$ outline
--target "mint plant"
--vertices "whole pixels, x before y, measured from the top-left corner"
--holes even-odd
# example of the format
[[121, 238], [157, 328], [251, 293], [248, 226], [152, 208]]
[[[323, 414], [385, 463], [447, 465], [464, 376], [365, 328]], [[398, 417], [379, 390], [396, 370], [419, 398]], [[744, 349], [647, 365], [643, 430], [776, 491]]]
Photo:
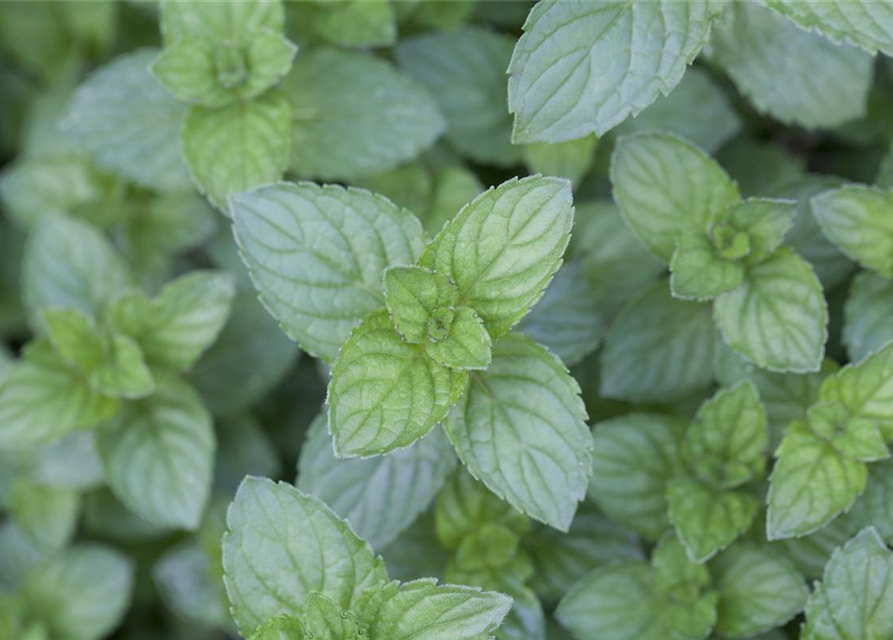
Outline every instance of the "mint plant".
[[893, 545], [893, 323], [893, 119], [893, 0], [482, 1], [478, 0], [223, 0], [0, 2], [0, 640], [876, 640], [891, 638], [890, 550]]

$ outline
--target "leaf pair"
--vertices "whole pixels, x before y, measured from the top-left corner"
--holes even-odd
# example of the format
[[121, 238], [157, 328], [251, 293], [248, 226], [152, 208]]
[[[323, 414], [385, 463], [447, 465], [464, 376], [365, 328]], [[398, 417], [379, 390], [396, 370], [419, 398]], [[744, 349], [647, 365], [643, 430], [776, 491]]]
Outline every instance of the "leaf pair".
[[321, 502], [287, 485], [250, 477], [243, 482], [227, 515], [228, 530], [223, 542], [225, 581], [234, 617], [244, 636], [253, 640], [323, 638], [334, 640], [352, 640], [361, 634], [370, 640], [388, 640], [395, 637], [410, 637], [427, 632], [436, 624], [438, 636], [455, 640], [477, 640], [488, 636], [500, 624], [512, 602], [501, 594], [465, 587], [438, 584], [432, 579], [406, 583], [390, 582], [382, 560]]
[[793, 204], [785, 201], [751, 199], [741, 202], [737, 187], [726, 173], [700, 149], [676, 136], [665, 134], [638, 134], [620, 139], [612, 160], [611, 175], [615, 198], [629, 227], [659, 257], [668, 262], [672, 273], [671, 288], [677, 298], [716, 299], [713, 307], [714, 319], [726, 343], [759, 367], [780, 371], [805, 372], [819, 370], [827, 336], [827, 309], [819, 281], [806, 261], [779, 244], [792, 224]]

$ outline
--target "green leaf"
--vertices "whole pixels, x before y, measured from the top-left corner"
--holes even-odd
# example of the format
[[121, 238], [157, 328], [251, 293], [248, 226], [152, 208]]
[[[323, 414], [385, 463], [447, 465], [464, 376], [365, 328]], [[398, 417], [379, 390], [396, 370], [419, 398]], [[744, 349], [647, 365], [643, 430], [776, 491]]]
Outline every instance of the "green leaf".
[[760, 476], [765, 468], [765, 457], [768, 439], [765, 410], [760, 401], [756, 386], [750, 382], [742, 382], [733, 387], [721, 390], [700, 406], [696, 419], [686, 432], [683, 450], [689, 464], [698, 477], [706, 484], [721, 489], [734, 488]]
[[340, 347], [351, 331], [365, 315], [385, 305], [381, 275], [389, 265], [414, 263], [426, 241], [420, 222], [404, 209], [400, 209], [384, 198], [361, 190], [305, 183], [293, 184], [284, 183], [240, 194], [232, 199], [234, 230], [247, 266], [264, 305], [283, 326], [284, 331], [311, 354], [328, 361], [334, 360]]
[[711, 233], [715, 242], [721, 226], [728, 225], [732, 230], [747, 233], [749, 251], [743, 258], [746, 265], [753, 266], [763, 262], [778, 248], [786, 234], [792, 228], [795, 211], [795, 202], [763, 198], [749, 198], [743, 202], [731, 206], [722, 213], [722, 223], [713, 227]]
[[589, 488], [589, 496], [608, 517], [633, 529], [645, 537], [656, 541], [669, 526], [665, 488], [680, 468], [680, 447], [686, 424], [677, 419], [657, 414], [634, 413], [597, 424], [593, 431], [593, 472]]
[[811, 2], [804, 0], [767, 0], [766, 5], [784, 15], [806, 30], [817, 30], [834, 42], [846, 41], [860, 47], [869, 53], [874, 54], [879, 50], [889, 55], [893, 55], [893, 11], [887, 4], [861, 0], [851, 1]]
[[45, 307], [70, 307], [95, 317], [108, 302], [129, 285], [130, 280], [127, 268], [108, 240], [91, 226], [71, 218], [52, 216], [41, 220], [29, 236], [22, 265], [23, 294], [32, 322], [39, 325], [37, 313]]
[[150, 523], [193, 530], [199, 525], [211, 488], [213, 463], [216, 444], [210, 417], [197, 394], [185, 383], [173, 379], [160, 380], [156, 393], [145, 399], [124, 404], [114, 419], [102, 425], [98, 433], [97, 444], [109, 486], [118, 498], [130, 509]]
[[611, 179], [615, 199], [628, 226], [656, 255], [665, 261], [669, 261], [679, 239], [687, 232], [704, 233], [719, 216], [722, 210], [738, 202], [740, 196], [736, 185], [720, 166], [698, 147], [675, 135], [663, 133], [641, 133], [621, 138], [617, 143], [611, 162]]
[[593, 293], [593, 288], [586, 279], [581, 259], [563, 265], [558, 271], [541, 299], [522, 320], [517, 327], [518, 330], [544, 346], [557, 355], [569, 366], [577, 363], [594, 351], [607, 331], [607, 318], [600, 300]]
[[253, 99], [281, 80], [291, 66], [297, 47], [279, 34], [268, 30], [258, 30], [247, 35], [248, 39], [246, 43], [219, 42], [205, 38], [189, 38], [167, 46], [152, 65], [152, 73], [175, 97], [182, 101], [209, 107], [223, 107], [238, 101], [244, 102]]
[[460, 153], [477, 162], [504, 167], [512, 166], [520, 160], [521, 149], [511, 144], [512, 118], [506, 110], [506, 95], [505, 72], [511, 58], [514, 38], [482, 26], [465, 26], [453, 31], [431, 32], [402, 40], [395, 50], [396, 59], [402, 68], [432, 92], [448, 122], [446, 140]]
[[[514, 142], [558, 142], [581, 137], [593, 131], [600, 136], [630, 116], [639, 113], [662, 94], [666, 95], [682, 79], [684, 71], [707, 41], [713, 10], [708, 1], [698, 0], [684, 5], [671, 2], [627, 3], [545, 2], [534, 6], [524, 25], [524, 33], [517, 44], [509, 68], [509, 111], [515, 114]], [[598, 69], [595, 60], [614, 60], [608, 68]]]
[[24, 596], [30, 611], [46, 625], [53, 637], [69, 640], [99, 640], [107, 636], [120, 622], [128, 608], [133, 587], [134, 571], [130, 561], [117, 552], [98, 545], [80, 544], [52, 556], [29, 574], [24, 587]]
[[725, 637], [736, 638], [748, 638], [782, 625], [802, 610], [809, 595], [809, 590], [804, 579], [788, 560], [764, 548], [746, 544], [736, 546], [719, 556], [710, 566], [715, 586], [719, 594], [718, 617], [715, 631]]
[[[165, 552], [152, 569], [152, 578], [159, 594], [166, 607], [178, 616], [205, 626], [229, 627], [231, 618], [227, 609], [224, 588], [219, 576], [214, 574], [210, 559], [197, 542], [188, 540], [176, 545]], [[281, 640], [274, 636], [273, 640]], [[299, 635], [298, 640], [304, 639]]]
[[486, 371], [471, 374], [470, 384], [461, 401], [450, 414], [446, 424], [447, 431], [461, 459], [471, 473], [496, 494], [532, 517], [563, 531], [568, 531], [579, 501], [584, 499], [592, 467], [592, 439], [586, 424], [587, 417], [578, 386], [559, 359], [540, 345], [521, 335], [512, 334], [494, 343], [492, 363]]
[[813, 211], [825, 235], [846, 255], [868, 269], [874, 270], [886, 279], [893, 278], [893, 217], [889, 213], [893, 203], [893, 193], [874, 187], [859, 185], [849, 185], [836, 190], [824, 192], [812, 198], [811, 202]]
[[259, 626], [250, 636], [250, 640], [304, 640], [305, 636], [304, 627], [299, 618], [285, 615], [280, 615], [271, 618]]
[[703, 562], [711, 558], [719, 551], [727, 547], [749, 529], [759, 510], [759, 501], [742, 490], [723, 490], [708, 485], [696, 478], [680, 477], [670, 483], [667, 490], [668, 516], [692, 561]]
[[[233, 415], [260, 400], [280, 382], [300, 355], [298, 348], [280, 329], [276, 321], [257, 300], [254, 291], [238, 290], [228, 319], [216, 340], [190, 369], [189, 379], [202, 395], [209, 410], [216, 415]], [[249, 362], [251, 366], [246, 370], [244, 364]]]
[[855, 503], [846, 520], [853, 523], [856, 528], [874, 526], [883, 539], [889, 544], [893, 539], [893, 515], [887, 506], [893, 501], [893, 461], [887, 460], [870, 465], [866, 490]]
[[807, 414], [810, 429], [818, 436], [826, 441], [843, 455], [862, 462], [871, 462], [887, 458], [890, 454], [883, 437], [877, 425], [869, 419], [851, 415], [845, 405], [839, 402], [826, 402], [817, 404], [810, 408]]
[[155, 389], [154, 377], [145, 362], [142, 351], [136, 341], [127, 336], [116, 334], [107, 339], [105, 347], [105, 360], [97, 365], [89, 374], [87, 380], [91, 389], [106, 396], [131, 399], [142, 398], [152, 393]]
[[893, 632], [893, 609], [890, 602], [889, 593], [893, 579], [893, 557], [873, 527], [868, 527], [836, 551], [826, 567], [822, 581], [810, 598], [806, 608], [806, 621], [802, 633], [803, 640], [855, 640], [889, 637]]
[[284, 80], [283, 89], [291, 104], [293, 119], [289, 168], [301, 177], [325, 180], [354, 179], [370, 176], [392, 168], [415, 157], [434, 142], [446, 130], [446, 122], [432, 96], [416, 81], [395, 69], [390, 63], [373, 55], [326, 48], [318, 48], [296, 58], [291, 71]]
[[313, 27], [318, 34], [331, 43], [347, 47], [369, 47], [390, 46], [394, 44], [397, 38], [397, 29], [395, 18], [395, 9], [389, 0], [344, 0], [325, 5], [323, 14], [314, 18]]
[[[470, 307], [461, 306], [452, 311], [446, 309], [439, 319], [436, 313], [433, 319], [435, 323], [434, 328], [435, 335], [445, 332], [442, 338], [427, 346], [426, 353], [436, 362], [453, 370], [478, 370], [487, 368], [491, 361], [491, 338], [482, 321]], [[444, 322], [449, 318], [449, 323]]]
[[141, 49], [115, 58], [88, 77], [74, 95], [60, 122], [60, 127], [79, 149], [89, 154], [98, 165], [144, 187], [167, 192], [191, 187], [189, 175], [181, 155], [180, 132], [187, 108], [171, 97], [150, 74], [148, 68], [158, 52], [153, 49]]
[[215, 340], [226, 323], [235, 293], [233, 279], [227, 273], [197, 270], [166, 284], [151, 302], [141, 293], [128, 294], [117, 299], [111, 311], [112, 318], [116, 329], [134, 338], [145, 353], [147, 362], [154, 366], [180, 371], [192, 365]]
[[43, 324], [46, 328], [48, 338], [56, 352], [69, 364], [88, 373], [105, 359], [105, 344], [94, 320], [88, 316], [73, 308], [45, 308], [42, 313]]
[[327, 596], [317, 592], [311, 592], [307, 598], [303, 606], [300, 619], [303, 624], [306, 637], [322, 640], [365, 640], [365, 628], [359, 624], [354, 614], [343, 610], [339, 604]]
[[842, 340], [845, 345], [850, 361], [859, 362], [881, 348], [893, 338], [893, 326], [887, 321], [893, 314], [893, 282], [872, 272], [862, 271], [855, 276], [850, 285], [849, 293], [843, 311], [844, 319], [842, 333]]
[[369, 589], [376, 589], [388, 578], [383, 562], [373, 554], [368, 544], [356, 537], [347, 525], [320, 501], [286, 484], [248, 476], [241, 485], [227, 515], [228, 530], [223, 540], [224, 578], [234, 617], [244, 636], [249, 637], [260, 624], [279, 614], [298, 615], [310, 592], [315, 591], [331, 597], [345, 610], [354, 610], [362, 593]]
[[425, 249], [419, 259], [420, 265], [444, 274], [454, 283], [460, 293], [459, 304], [471, 307], [480, 317], [494, 340], [509, 331], [542, 296], [543, 291], [562, 262], [562, 256], [569, 240], [574, 213], [570, 183], [562, 179], [534, 176], [519, 180], [514, 179], [486, 192], [461, 209]]
[[384, 273], [384, 290], [385, 302], [396, 329], [407, 342], [416, 344], [443, 339], [442, 331], [452, 323], [452, 318], [443, 323], [446, 327], [437, 327], [442, 316], [456, 306], [459, 294], [455, 287], [445, 275], [417, 266], [394, 266], [386, 269]]
[[887, 440], [893, 436], [893, 379], [890, 374], [893, 355], [893, 344], [888, 344], [857, 364], [851, 364], [823, 380], [818, 396], [821, 401], [839, 401], [847, 408], [851, 416], [870, 420], [878, 424]]
[[38, 341], [27, 348], [23, 359], [14, 365], [3, 379], [0, 389], [0, 446], [5, 449], [20, 450], [47, 443], [80, 428], [89, 428], [110, 417], [117, 409], [117, 401], [100, 395], [90, 389], [80, 373], [65, 363], [46, 342]]
[[[757, 110], [787, 124], [798, 124], [807, 128], [832, 127], [864, 115], [872, 76], [872, 58], [862, 51], [846, 46], [837, 46], [819, 35], [801, 30], [782, 17], [758, 4], [746, 2], [734, 2], [715, 25], [711, 41], [712, 58], [730, 77], [740, 92], [750, 100]], [[816, 83], [814, 69], [822, 68], [823, 82]]]
[[183, 150], [188, 165], [199, 190], [221, 211], [228, 211], [227, 197], [258, 185], [273, 182], [280, 179], [288, 163], [291, 111], [287, 100], [279, 92], [272, 92], [247, 103], [240, 103], [217, 109], [196, 106], [189, 110], [183, 126]]
[[600, 392], [602, 396], [641, 402], [669, 401], [709, 386], [713, 379], [712, 364], [714, 347], [713, 334], [713, 322], [708, 304], [684, 301], [673, 298], [664, 280], [642, 291], [628, 302], [615, 319], [606, 337], [602, 355]]
[[679, 298], [700, 301], [711, 299], [725, 292], [733, 290], [744, 281], [745, 268], [742, 262], [729, 260], [717, 254], [717, 248], [709, 236], [703, 233], [690, 232], [684, 235], [677, 241], [676, 248], [670, 260], [670, 285], [673, 296]]
[[74, 535], [80, 510], [80, 495], [76, 490], [53, 487], [21, 479], [13, 485], [9, 498], [9, 510], [14, 522], [39, 550], [51, 552], [56, 551], [66, 546]]
[[433, 640], [478, 640], [488, 637], [502, 622], [512, 604], [511, 598], [499, 593], [464, 586], [440, 585], [433, 579], [424, 579], [402, 584], [392, 582], [372, 595], [362, 608], [361, 619], [368, 629], [370, 638], [423, 638]]
[[531, 173], [539, 173], [551, 176], [563, 177], [569, 180], [576, 186], [593, 165], [597, 139], [593, 134], [574, 140], [555, 144], [541, 143], [533, 143], [522, 146], [522, 156], [524, 161]]
[[740, 287], [717, 298], [714, 305], [714, 316], [726, 344], [743, 355], [756, 366], [774, 371], [795, 372], [819, 371], [824, 353], [824, 346], [827, 339], [828, 311], [820, 283], [809, 265], [800, 257], [783, 247], [765, 261], [749, 269], [745, 283]]
[[626, 119], [616, 130], [616, 134], [621, 135], [647, 131], [666, 131], [675, 133], [693, 142], [709, 153], [714, 153], [740, 130], [742, 123], [729, 98], [718, 83], [711, 79], [711, 75], [701, 67], [693, 66], [686, 70], [681, 82], [667, 95], [659, 98], [634, 118]]
[[382, 549], [391, 542], [427, 508], [456, 465], [456, 460], [448, 440], [440, 429], [434, 431], [409, 447], [387, 455], [364, 460], [355, 459], [341, 460], [335, 458], [332, 447], [332, 439], [327, 429], [326, 416], [322, 414], [316, 418], [310, 428], [307, 439], [301, 451], [296, 485], [300, 490], [318, 497], [349, 522], [358, 535], [377, 549]]
[[777, 461], [771, 477], [768, 497], [767, 536], [772, 540], [808, 534], [820, 528], [839, 514], [849, 508], [865, 488], [867, 472], [865, 463], [855, 461], [839, 452], [829, 443], [808, 431], [802, 422], [794, 422], [788, 427], [788, 432], [776, 453]]
[[787, 538], [779, 541], [785, 555], [793, 561], [799, 571], [809, 579], [817, 579], [821, 578], [825, 566], [834, 551], [848, 540], [856, 530], [850, 521], [850, 517], [838, 518], [811, 534], [798, 538]]
[[450, 407], [459, 397], [465, 388], [468, 376], [464, 371], [454, 372], [443, 367], [426, 355], [424, 345], [408, 345], [394, 329], [385, 309], [368, 316], [345, 342], [333, 367], [328, 392], [329, 428], [333, 436], [336, 455], [342, 457], [380, 455], [411, 444], [426, 434], [445, 417]]
[[216, 40], [243, 41], [244, 37], [259, 29], [268, 29], [275, 32], [282, 31], [285, 21], [284, 8], [281, 0], [263, 1], [254, 1], [228, 0], [211, 4], [185, 0], [165, 0], [160, 4], [161, 32], [166, 46], [182, 39], [192, 37], [204, 37]]

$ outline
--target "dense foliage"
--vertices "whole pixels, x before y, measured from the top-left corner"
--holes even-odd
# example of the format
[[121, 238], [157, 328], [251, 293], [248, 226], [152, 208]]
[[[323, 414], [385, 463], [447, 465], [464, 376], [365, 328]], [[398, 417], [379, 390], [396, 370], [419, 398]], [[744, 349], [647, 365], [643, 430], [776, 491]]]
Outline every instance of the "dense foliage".
[[216, 0], [0, 1], [0, 640], [599, 640], [892, 640], [893, 631], [893, 157], [893, 0]]

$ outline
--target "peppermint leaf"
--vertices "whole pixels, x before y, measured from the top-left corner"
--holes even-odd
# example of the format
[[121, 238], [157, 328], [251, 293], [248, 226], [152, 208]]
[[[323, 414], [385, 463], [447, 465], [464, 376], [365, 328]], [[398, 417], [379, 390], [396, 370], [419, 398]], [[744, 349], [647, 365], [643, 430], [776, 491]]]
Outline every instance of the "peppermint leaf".
[[462, 400], [449, 415], [446, 428], [460, 458], [472, 474], [479, 479], [492, 491], [523, 512], [560, 530], [567, 531], [579, 502], [585, 495], [590, 473], [592, 443], [578, 386], [559, 359], [529, 339], [519, 335], [509, 335], [494, 343], [492, 363], [486, 371], [472, 374], [469, 386]]
[[893, 283], [875, 273], [864, 271], [859, 273], [853, 278], [843, 312], [844, 318], [842, 341], [846, 346], [847, 354], [852, 362], [859, 362], [886, 345], [893, 337], [893, 329], [887, 321], [893, 311]]
[[800, 0], [767, 0], [766, 4], [805, 29], [819, 31], [834, 42], [847, 41], [873, 54], [879, 50], [889, 55], [893, 55], [893, 10], [884, 3], [876, 3], [863, 0], [816, 3]]
[[597, 140], [593, 134], [579, 139], [554, 144], [542, 143], [533, 143], [522, 146], [522, 157], [530, 172], [567, 178], [576, 186], [587, 173], [593, 164]]
[[273, 182], [281, 178], [288, 162], [291, 111], [286, 99], [279, 92], [270, 92], [262, 97], [246, 103], [234, 104], [217, 110], [198, 106], [190, 109], [183, 126], [183, 149], [188, 166], [199, 189], [215, 207], [225, 212], [229, 211], [227, 197], [261, 184]]
[[72, 489], [57, 488], [20, 479], [13, 485], [9, 497], [9, 511], [15, 524], [31, 541], [39, 550], [47, 552], [57, 551], [66, 546], [74, 535], [80, 510], [80, 495]]
[[[290, 102], [293, 118], [289, 167], [301, 177], [326, 180], [363, 178], [390, 169], [415, 157], [430, 146], [446, 130], [446, 122], [433, 97], [419, 83], [395, 69], [390, 63], [372, 55], [327, 48], [319, 48], [297, 58], [282, 87]], [[365, 149], [364, 153], [356, 153], [357, 148]]]
[[165, 0], [161, 5], [161, 32], [166, 45], [188, 37], [204, 37], [220, 40], [242, 40], [245, 34], [263, 28], [278, 31], [283, 30], [285, 19], [283, 3], [277, 0], [263, 2], [230, 0], [209, 4], [179, 0]]
[[[509, 111], [515, 114], [514, 142], [558, 142], [581, 137], [593, 131], [600, 136], [630, 116], [637, 114], [663, 94], [667, 94], [681, 80], [685, 70], [706, 42], [713, 14], [709, 2], [700, 0], [683, 5], [670, 2], [630, 3], [544, 2], [534, 6], [524, 25], [524, 33], [517, 44], [509, 68]], [[617, 62], [599, 71], [594, 61], [612, 58]]]
[[597, 424], [593, 431], [593, 472], [589, 488], [589, 496], [607, 516], [629, 527], [649, 539], [656, 540], [670, 526], [667, 516], [666, 486], [681, 467], [680, 448], [686, 424], [672, 417], [654, 414], [634, 413]]
[[298, 615], [311, 592], [316, 591], [333, 599], [344, 609], [351, 610], [355, 608], [362, 593], [368, 589], [376, 589], [388, 579], [382, 560], [374, 556], [368, 544], [356, 537], [348, 526], [320, 501], [286, 484], [248, 476], [241, 485], [227, 515], [227, 532], [223, 540], [224, 578], [234, 617], [244, 636], [248, 637], [265, 621], [279, 614]]
[[306, 600], [302, 609], [300, 619], [303, 625], [305, 635], [315, 639], [324, 640], [364, 640], [365, 631], [351, 612], [344, 611], [339, 604], [327, 596], [317, 592], [311, 592]]
[[491, 339], [482, 321], [472, 309], [464, 305], [449, 313], [453, 316], [448, 325], [443, 325], [435, 318], [439, 325], [436, 331], [446, 333], [442, 338], [427, 346], [426, 353], [437, 363], [455, 370], [485, 369], [491, 362]]
[[467, 382], [467, 372], [448, 370], [425, 354], [425, 345], [406, 344], [394, 329], [386, 311], [382, 310], [369, 315], [345, 342], [332, 370], [327, 399], [329, 410], [329, 428], [333, 435], [336, 455], [342, 457], [380, 455], [411, 444], [426, 434], [443, 419], [464, 390]]
[[709, 565], [719, 596], [716, 632], [731, 638], [751, 637], [785, 623], [801, 611], [806, 602], [809, 592], [805, 581], [790, 562], [767, 549], [749, 544], [737, 546], [722, 554]]
[[893, 249], [893, 224], [888, 213], [893, 203], [893, 193], [876, 188], [858, 185], [851, 185], [817, 195], [811, 201], [814, 214], [826, 236], [847, 256], [888, 279], [893, 278], [893, 258], [889, 257]]
[[408, 212], [367, 191], [306, 183], [282, 183], [238, 195], [232, 199], [234, 230], [247, 266], [264, 305], [283, 326], [284, 331], [311, 354], [329, 361], [334, 360], [342, 343], [365, 315], [384, 306], [382, 275], [386, 267], [396, 264], [413, 264], [424, 246], [425, 236], [419, 221]]
[[687, 233], [679, 239], [670, 261], [671, 278], [670, 285], [674, 297], [700, 301], [711, 299], [725, 292], [733, 290], [744, 281], [745, 268], [742, 262], [729, 260], [718, 255], [714, 244], [705, 233]]
[[[759, 111], [787, 124], [798, 124], [808, 128], [831, 127], [864, 115], [872, 76], [872, 60], [869, 55], [854, 48], [836, 45], [819, 35], [801, 30], [777, 14], [756, 3], [734, 2], [715, 25], [711, 42], [712, 57], [730, 77], [740, 92], [747, 97]], [[832, 83], [827, 86], [814, 84], [812, 69], [823, 68], [823, 76]], [[785, 60], [784, 66], [775, 63], [779, 60]], [[785, 87], [785, 91], [778, 91], [777, 87]]]
[[717, 298], [714, 307], [715, 318], [725, 343], [759, 367], [774, 371], [801, 372], [817, 371], [821, 366], [827, 334], [828, 312], [820, 283], [809, 265], [798, 256], [786, 248], [781, 248], [767, 260], [749, 269], [745, 283], [740, 287]]
[[174, 379], [160, 380], [156, 393], [145, 399], [124, 404], [115, 418], [102, 426], [98, 433], [97, 444], [110, 488], [120, 500], [139, 516], [154, 524], [192, 530], [198, 527], [211, 487], [213, 462], [216, 444], [210, 417], [197, 394], [187, 385]]
[[887, 460], [870, 465], [866, 490], [856, 502], [846, 520], [852, 523], [857, 528], [872, 526], [876, 528], [879, 534], [888, 544], [893, 538], [893, 517], [887, 507], [893, 497], [893, 462]]
[[802, 632], [804, 640], [854, 640], [874, 637], [881, 638], [893, 634], [893, 612], [888, 595], [893, 574], [893, 558], [873, 527], [868, 527], [843, 546], [835, 551], [825, 569], [822, 581], [811, 596], [806, 607], [806, 622]]
[[464, 207], [438, 234], [419, 257], [419, 264], [446, 275], [460, 291], [459, 304], [471, 307], [482, 320], [494, 340], [509, 331], [529, 310], [542, 295], [543, 291], [562, 262], [562, 256], [569, 240], [574, 213], [570, 184], [566, 180], [534, 176], [518, 180], [511, 180], [481, 195]]
[[173, 99], [151, 75], [148, 68], [158, 52], [153, 49], [142, 49], [116, 58], [96, 71], [78, 88], [60, 121], [60, 127], [79, 149], [89, 154], [98, 165], [144, 187], [167, 192], [189, 188], [191, 183], [181, 155], [180, 132], [187, 108]]
[[430, 504], [456, 464], [449, 442], [441, 430], [434, 431], [409, 447], [389, 455], [365, 460], [340, 460], [335, 458], [332, 448], [332, 439], [328, 431], [325, 415], [320, 415], [313, 422], [301, 452], [296, 485], [300, 490], [318, 497], [352, 525], [355, 531], [377, 549], [383, 549], [414, 521]]
[[[393, 266], [384, 271], [384, 288], [385, 302], [396, 329], [408, 342], [417, 344], [442, 338], [431, 335], [439, 318], [433, 317], [437, 311], [442, 318], [448, 310], [451, 314], [460, 294], [445, 275], [415, 266]], [[452, 319], [444, 323], [449, 325]]]
[[656, 255], [666, 261], [670, 260], [678, 240], [687, 232], [704, 233], [725, 208], [738, 202], [740, 197], [737, 187], [725, 171], [702, 150], [678, 136], [664, 133], [643, 133], [622, 137], [618, 142], [611, 160], [611, 178], [615, 199], [628, 226]]

